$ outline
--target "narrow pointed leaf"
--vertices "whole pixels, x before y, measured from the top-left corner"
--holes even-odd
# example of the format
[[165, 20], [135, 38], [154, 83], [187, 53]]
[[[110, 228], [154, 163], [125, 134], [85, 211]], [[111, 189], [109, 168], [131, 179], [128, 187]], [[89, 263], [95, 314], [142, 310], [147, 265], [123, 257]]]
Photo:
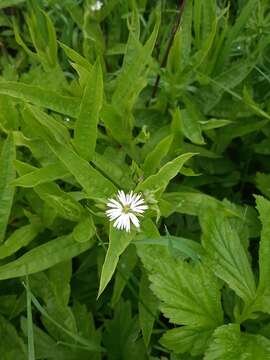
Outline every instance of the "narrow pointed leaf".
[[9, 219], [11, 208], [13, 202], [14, 190], [14, 186], [11, 185], [11, 183], [15, 178], [15, 172], [14, 161], [16, 156], [16, 152], [13, 137], [11, 133], [6, 140], [3, 146], [0, 158], [0, 220], [0, 242], [4, 241], [5, 234]]
[[78, 117], [76, 121], [74, 132], [74, 143], [77, 150], [80, 155], [87, 160], [90, 160], [93, 156], [95, 149], [97, 137], [97, 129], [99, 118], [99, 114], [101, 109], [103, 96], [103, 86], [102, 71], [100, 63], [96, 62], [91, 71], [88, 77], [82, 100]]
[[102, 269], [99, 288], [98, 297], [100, 296], [110, 281], [114, 273], [118, 263], [120, 256], [131, 242], [133, 237], [133, 233], [129, 233], [115, 229], [111, 224], [110, 228], [109, 241], [109, 246], [106, 255], [104, 263]]

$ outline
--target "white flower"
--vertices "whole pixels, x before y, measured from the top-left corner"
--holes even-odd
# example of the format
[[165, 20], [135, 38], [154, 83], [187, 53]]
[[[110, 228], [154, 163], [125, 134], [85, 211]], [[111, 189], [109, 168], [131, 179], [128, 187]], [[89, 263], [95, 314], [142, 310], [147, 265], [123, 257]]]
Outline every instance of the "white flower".
[[113, 225], [115, 228], [129, 232], [131, 227], [131, 222], [135, 225], [138, 229], [140, 226], [139, 220], [137, 216], [141, 216], [148, 207], [145, 203], [143, 198], [141, 194], [137, 194], [132, 192], [131, 190], [129, 194], [125, 194], [124, 191], [118, 191], [117, 200], [110, 198], [107, 203], [107, 207], [109, 208], [106, 213], [110, 221], [115, 221]]
[[103, 5], [103, 3], [101, 1], [97, 0], [95, 4], [91, 5], [90, 7], [92, 11], [97, 11], [101, 10], [101, 9]]

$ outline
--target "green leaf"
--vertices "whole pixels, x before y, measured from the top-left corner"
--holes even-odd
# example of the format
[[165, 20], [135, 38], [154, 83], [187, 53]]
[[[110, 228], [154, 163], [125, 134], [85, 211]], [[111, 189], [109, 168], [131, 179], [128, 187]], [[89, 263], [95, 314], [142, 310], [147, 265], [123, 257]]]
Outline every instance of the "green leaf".
[[111, 224], [110, 228], [109, 241], [109, 246], [106, 255], [101, 274], [99, 289], [98, 293], [98, 297], [100, 296], [110, 281], [114, 273], [118, 263], [120, 255], [124, 252], [132, 240], [134, 235], [133, 232], [129, 233], [115, 229]]
[[256, 206], [259, 212], [260, 220], [262, 224], [261, 238], [260, 242], [259, 257], [259, 266], [260, 270], [259, 285], [259, 291], [264, 290], [268, 290], [270, 295], [269, 281], [270, 275], [270, 268], [269, 264], [270, 252], [270, 220], [269, 216], [270, 206], [270, 201], [265, 199], [261, 196], [256, 196]]
[[198, 261], [199, 258], [203, 256], [204, 250], [201, 245], [197, 242], [193, 240], [187, 239], [185, 238], [168, 235], [166, 236], [160, 236], [156, 238], [144, 238], [134, 242], [138, 248], [139, 247], [144, 244], [161, 246], [169, 248], [176, 252], [179, 251], [183, 258], [189, 258]]
[[269, 199], [270, 197], [270, 189], [269, 187], [270, 175], [268, 174], [258, 172], [257, 174], [256, 172], [255, 182], [257, 187], [263, 195], [268, 197]]
[[27, 352], [26, 347], [23, 341], [19, 336], [14, 326], [0, 314], [0, 334], [1, 332], [0, 343], [1, 354], [4, 360], [14, 360], [12, 359], [21, 360], [27, 360]]
[[209, 120], [200, 122], [202, 130], [204, 131], [218, 128], [226, 126], [231, 124], [232, 122], [232, 121], [224, 119], [211, 119]]
[[93, 220], [92, 216], [90, 214], [86, 214], [81, 220], [75, 227], [73, 231], [73, 236], [76, 241], [80, 243], [88, 242], [95, 234], [96, 233], [96, 229]]
[[196, 154], [190, 153], [186, 153], [165, 164], [156, 174], [150, 176], [145, 180], [137, 186], [136, 191], [153, 190], [163, 188], [161, 189], [165, 189], [172, 178], [173, 178], [178, 174], [182, 167], [191, 157], [195, 155]]
[[2, 0], [0, 4], [0, 9], [4, 9], [3, 8], [15, 6], [22, 3], [26, 1], [27, 0]]
[[[31, 292], [31, 298], [32, 302], [42, 315], [44, 319], [45, 318], [53, 324], [63, 333], [67, 335], [77, 343], [84, 346], [84, 349], [88, 351], [99, 351], [103, 350], [99, 345], [98, 347], [94, 340], [92, 339], [88, 340], [83, 338], [79, 335], [71, 331], [65, 326], [63, 326], [53, 319], [48, 313], [41, 305], [33, 294]], [[63, 358], [66, 359], [66, 357]]]
[[151, 335], [153, 331], [154, 323], [158, 308], [158, 301], [156, 297], [153, 293], [150, 288], [150, 283], [147, 276], [145, 272], [143, 272], [140, 282], [139, 297], [139, 321], [145, 345], [148, 347], [150, 342]]
[[160, 204], [161, 208], [161, 212], [163, 216], [168, 216], [174, 212], [191, 215], [198, 216], [200, 213], [202, 207], [205, 203], [214, 208], [219, 207], [217, 206], [223, 207], [221, 203], [217, 199], [213, 197], [200, 192], [195, 192], [189, 191], [192, 189], [186, 189], [188, 190], [183, 189], [183, 191], [175, 192], [170, 192], [162, 194], [162, 199]]
[[12, 182], [12, 185], [16, 186], [21, 187], [31, 188], [44, 183], [51, 182], [56, 180], [65, 178], [69, 173], [67, 169], [62, 164], [58, 162], [32, 171], [16, 179]]
[[251, 15], [255, 10], [258, 4], [258, 0], [251, 0], [247, 1], [245, 6], [242, 10], [240, 14], [237, 18], [235, 23], [228, 32], [228, 35], [224, 45], [221, 52], [220, 53], [218, 58], [218, 62], [217, 71], [221, 69], [225, 64], [230, 55], [231, 51], [231, 48], [233, 43], [246, 25]]
[[28, 360], [35, 360], [35, 350], [34, 341], [33, 322], [31, 300], [31, 295], [29, 285], [29, 280], [27, 275], [26, 280], [26, 287], [27, 307], [27, 332], [28, 352]]
[[15, 169], [13, 163], [16, 157], [16, 152], [12, 132], [5, 141], [2, 150], [0, 158], [0, 166], [1, 170], [0, 175], [0, 244], [4, 239], [8, 223], [14, 196], [14, 187], [10, 184], [15, 178]]
[[95, 151], [97, 136], [97, 129], [99, 118], [99, 114], [101, 109], [103, 97], [103, 86], [102, 69], [100, 63], [96, 62], [91, 71], [87, 80], [87, 83], [84, 91], [79, 113], [78, 117], [75, 124], [74, 135], [74, 143], [77, 150], [80, 155], [87, 160], [90, 160], [92, 158]]
[[259, 217], [262, 224], [261, 237], [259, 251], [259, 284], [258, 284], [256, 301], [253, 307], [253, 311], [262, 311], [266, 313], [270, 313], [269, 305], [270, 303], [270, 289], [269, 284], [270, 268], [269, 264], [270, 248], [270, 221], [269, 219], [270, 201], [266, 199], [261, 196], [256, 196], [256, 206], [259, 213]]
[[46, 108], [62, 114], [64, 114], [73, 117], [77, 117], [78, 113], [79, 113], [80, 99], [73, 97], [66, 96], [58, 94], [58, 93], [38, 86], [25, 84], [23, 83], [8, 81], [0, 81], [0, 94], [7, 95], [25, 101], [23, 102], [31, 103], [37, 106]]
[[114, 285], [112, 298], [111, 301], [113, 307], [118, 303], [125, 288], [125, 287], [129, 281], [130, 277], [132, 276], [132, 272], [137, 263], [138, 259], [136, 251], [136, 248], [132, 246], [128, 246], [130, 247], [127, 247], [123, 254], [122, 254], [118, 264], [118, 268], [116, 272]]
[[134, 32], [130, 32], [125, 55], [124, 60], [120, 74], [117, 79], [116, 87], [112, 99], [112, 103], [118, 107], [120, 107], [121, 111], [125, 109], [130, 107], [133, 102], [134, 92], [136, 96], [136, 90], [138, 86], [140, 88], [141, 77], [143, 72], [151, 60], [151, 55], [157, 38], [160, 22], [160, 14], [158, 14], [156, 23], [152, 33], [144, 46], [139, 42], [138, 38]]
[[146, 177], [154, 173], [160, 165], [161, 161], [167, 154], [169, 150], [172, 143], [173, 138], [172, 135], [170, 135], [166, 137], [156, 145], [156, 146], [146, 157], [144, 161], [143, 167], [144, 173]]
[[214, 334], [214, 338], [209, 347], [205, 355], [204, 360], [234, 360], [238, 359], [253, 360], [270, 360], [270, 341], [264, 337], [260, 335], [254, 335], [246, 333], [241, 333], [239, 324], [229, 324], [220, 327], [216, 330]]
[[89, 249], [93, 244], [92, 240], [87, 242], [81, 243], [76, 242], [71, 234], [69, 235], [63, 236], [50, 241], [31, 250], [16, 260], [4, 265], [0, 266], [0, 280], [1, 280], [24, 276], [45, 270], [59, 263], [70, 259]]
[[220, 298], [219, 283], [215, 277], [204, 264], [200, 263], [187, 262], [180, 260], [176, 260], [170, 255], [169, 250], [160, 246], [146, 245], [138, 247], [138, 253], [144, 265], [150, 274], [151, 288], [155, 294], [162, 302], [160, 307], [165, 316], [169, 318], [170, 322], [181, 325], [198, 326], [213, 328], [222, 323], [223, 317]]
[[0, 245], [0, 259], [2, 259], [11, 255], [23, 247], [27, 246], [38, 234], [41, 228], [36, 224], [28, 224], [17, 229], [13, 232], [5, 242], [3, 245]]
[[176, 110], [179, 115], [178, 116], [179, 122], [180, 120], [181, 128], [183, 133], [192, 143], [196, 144], [201, 145], [205, 144], [205, 142], [202, 135], [202, 130], [200, 122], [204, 120], [204, 118], [197, 108], [195, 102], [188, 99], [189, 98], [184, 98], [184, 102], [186, 106], [186, 108], [182, 110]]
[[237, 295], [243, 299], [246, 304], [252, 302], [255, 298], [256, 288], [253, 273], [247, 255], [236, 230], [231, 225], [228, 219], [224, 215], [224, 213], [212, 208], [203, 208], [201, 212], [200, 221], [203, 232], [202, 242], [207, 254], [210, 266], [218, 277], [225, 281], [229, 286], [229, 287], [235, 291]]
[[58, 158], [74, 177], [87, 193], [90, 197], [94, 198], [107, 197], [113, 195], [117, 191], [116, 187], [106, 178], [98, 171], [93, 167], [84, 159], [83, 159], [72, 150], [71, 148], [57, 142], [48, 139], [48, 143], [51, 149], [55, 154]]
[[58, 121], [53, 117], [42, 111], [36, 107], [29, 105], [28, 104], [24, 110], [25, 121], [27, 121], [35, 132], [37, 137], [40, 137], [42, 132], [44, 132], [43, 136], [50, 136], [56, 139], [59, 143], [70, 144], [70, 135], [68, 130], [66, 126], [62, 123]]
[[59, 43], [61, 47], [69, 58], [71, 60], [75, 63], [81, 66], [87, 70], [88, 71], [90, 71], [92, 67], [92, 65], [88, 62], [89, 61], [73, 49], [71, 48], [65, 44], [64, 44], [59, 41]]
[[104, 174], [110, 179], [120, 188], [128, 190], [134, 188], [135, 188], [135, 184], [131, 177], [131, 171], [129, 171], [129, 167], [127, 165], [125, 168], [123, 163], [119, 164], [113, 161], [114, 160], [113, 156], [109, 157], [106, 157], [96, 152], [91, 162], [92, 162], [95, 167]]
[[138, 339], [139, 329], [137, 317], [132, 317], [131, 304], [128, 302], [121, 301], [116, 308], [113, 319], [106, 322], [106, 329], [103, 336], [103, 340], [107, 351], [107, 356], [108, 360], [115, 360], [124, 359], [135, 360], [139, 359], [144, 360], [148, 359], [144, 345], [142, 339]]
[[184, 11], [182, 16], [181, 25], [178, 30], [174, 38], [173, 44], [169, 54], [167, 67], [170, 66], [171, 70], [177, 72], [183, 70], [184, 66], [188, 64], [189, 57], [190, 57], [192, 38], [192, 20], [193, 0], [191, 0], [185, 4]]
[[193, 356], [197, 356], [203, 354], [207, 348], [211, 340], [211, 337], [215, 329], [211, 329], [202, 327], [184, 326], [173, 329], [167, 331], [162, 337], [160, 341], [163, 346], [176, 353], [180, 354], [188, 352]]
[[121, 116], [120, 109], [116, 106], [118, 105], [113, 105], [104, 103], [101, 112], [101, 117], [109, 134], [121, 144], [125, 144], [129, 143], [130, 140], [131, 142], [131, 135], [129, 129], [129, 125], [126, 120]]
[[47, 56], [51, 67], [56, 67], [58, 63], [58, 57], [57, 55], [58, 51], [58, 47], [55, 27], [51, 19], [48, 14], [44, 11], [42, 11], [43, 16], [44, 15], [46, 23], [48, 43], [46, 49]]
[[[34, 187], [33, 189], [43, 201], [45, 201], [50, 208], [52, 208], [62, 217], [72, 221], [79, 221], [81, 217], [84, 212], [84, 209], [81, 204], [74, 199], [71, 195], [63, 191], [56, 183], [50, 182], [46, 183], [40, 184]], [[20, 175], [28, 173], [33, 171], [34, 167], [26, 163], [19, 161], [15, 162], [16, 169]]]

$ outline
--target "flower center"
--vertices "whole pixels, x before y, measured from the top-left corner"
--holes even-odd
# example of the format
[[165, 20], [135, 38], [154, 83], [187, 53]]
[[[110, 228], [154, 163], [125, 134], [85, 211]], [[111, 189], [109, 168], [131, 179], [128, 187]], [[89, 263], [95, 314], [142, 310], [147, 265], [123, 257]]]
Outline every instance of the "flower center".
[[125, 207], [124, 205], [122, 209], [123, 213], [125, 213], [126, 214], [130, 212], [130, 206], [129, 205], [125, 205]]

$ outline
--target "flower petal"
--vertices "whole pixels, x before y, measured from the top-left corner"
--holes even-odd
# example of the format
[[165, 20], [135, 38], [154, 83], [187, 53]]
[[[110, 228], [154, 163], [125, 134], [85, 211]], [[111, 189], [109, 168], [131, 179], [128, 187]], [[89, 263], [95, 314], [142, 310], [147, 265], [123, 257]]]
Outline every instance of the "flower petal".
[[125, 191], [120, 190], [122, 191], [118, 191], [118, 195], [117, 196], [119, 200], [123, 205], [123, 206], [127, 205], [127, 201], [126, 196], [124, 192]]
[[120, 214], [122, 213], [120, 209], [109, 209], [111, 210], [107, 210], [106, 212], [107, 216], [111, 219], [109, 220], [113, 220], [122, 215]]
[[117, 208], [121, 209], [122, 207], [122, 205], [120, 203], [113, 199], [108, 199], [107, 205], [108, 207]]
[[138, 219], [134, 214], [130, 213], [129, 212], [129, 217], [133, 224], [138, 228], [140, 227], [140, 224]]
[[137, 213], [141, 213], [145, 212], [148, 208], [148, 206], [146, 205], [143, 205], [139, 206], [132, 208], [132, 211], [136, 213], [137, 211]]

